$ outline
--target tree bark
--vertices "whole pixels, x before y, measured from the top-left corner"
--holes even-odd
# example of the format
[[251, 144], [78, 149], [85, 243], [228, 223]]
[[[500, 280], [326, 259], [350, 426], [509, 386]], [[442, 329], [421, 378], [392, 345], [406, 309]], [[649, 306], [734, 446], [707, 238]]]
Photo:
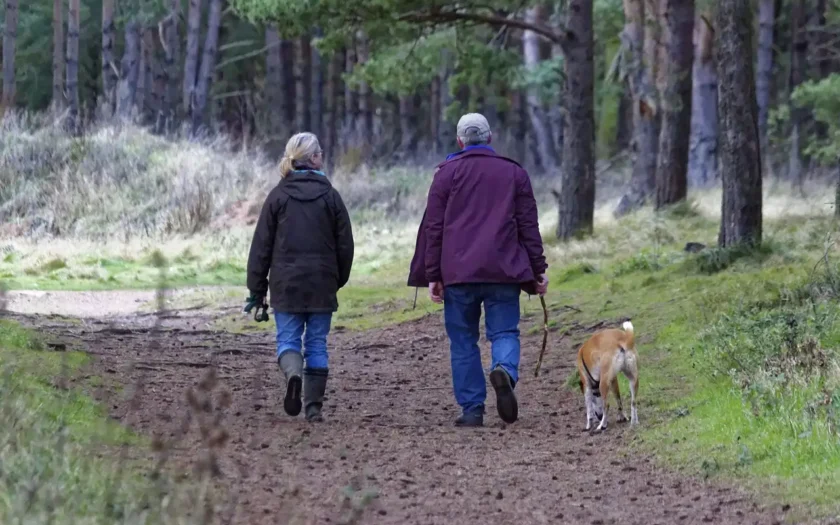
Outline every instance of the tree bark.
[[201, 63], [195, 93], [195, 102], [192, 115], [192, 128], [194, 134], [203, 126], [210, 90], [214, 77], [216, 63], [223, 6], [224, 0], [211, 0], [209, 11], [207, 29]]
[[[343, 131], [342, 135], [344, 140], [342, 148], [345, 152], [352, 145], [356, 145], [356, 123], [358, 119], [358, 93], [348, 81], [345, 85], [344, 103], [345, 101]], [[356, 52], [355, 39], [351, 39], [346, 50], [345, 61], [345, 73], [348, 75], [353, 72], [357, 59]]]
[[53, 109], [62, 109], [65, 105], [64, 78], [66, 66], [64, 24], [64, 0], [53, 0], [53, 35], [52, 96], [52, 105]]
[[69, 0], [66, 57], [66, 87], [65, 91], [68, 102], [68, 126], [73, 134], [78, 134], [81, 130], [80, 103], [78, 89], [79, 67], [79, 45], [80, 23], [80, 0]]
[[329, 164], [332, 168], [336, 160], [339, 149], [338, 143], [339, 121], [339, 116], [344, 113], [340, 111], [341, 73], [344, 67], [344, 57], [342, 52], [336, 52], [329, 58], [327, 76], [326, 98], [325, 103], [326, 107], [324, 123], [324, 130], [323, 147], [327, 153], [325, 157], [329, 160]]
[[757, 68], [757, 89], [758, 121], [762, 152], [766, 157], [768, 150], [768, 124], [773, 78], [775, 10], [775, 0], [759, 0], [758, 12], [759, 24]]
[[705, 17], [698, 17], [695, 28], [695, 49], [694, 64], [690, 147], [688, 163], [688, 177], [691, 187], [707, 187], [717, 179], [717, 151], [718, 131], [717, 98], [718, 81], [713, 49], [714, 31]]
[[[789, 89], [789, 94], [793, 93], [796, 88], [806, 80], [808, 42], [806, 25], [807, 21], [806, 0], [793, 0], [791, 15], [791, 38], [792, 44]], [[804, 181], [804, 172], [802, 164], [801, 138], [805, 119], [808, 111], [793, 104], [791, 108], [791, 123], [789, 161], [789, 179], [802, 190]]]
[[716, 34], [715, 45], [719, 79], [718, 90], [720, 129], [720, 162], [723, 186], [722, 216], [719, 237], [719, 246], [726, 247], [742, 244], [760, 244], [762, 240], [762, 169], [753, 65], [752, 48], [752, 15], [749, 0], [730, 0], [718, 4], [715, 19]]
[[173, 129], [177, 116], [179, 89], [180, 84], [178, 62], [180, 58], [180, 39], [178, 31], [180, 16], [180, 0], [170, 0], [169, 14], [159, 25], [159, 37], [163, 46], [164, 64], [162, 70], [164, 86], [163, 98], [158, 116], [157, 127], [157, 133], [168, 133]]
[[121, 118], [127, 118], [131, 116], [135, 104], [140, 74], [140, 29], [139, 24], [136, 20], [132, 20], [127, 23], [125, 33], [125, 47], [121, 61], [117, 92], [117, 111]]
[[[562, 155], [564, 144], [564, 135], [565, 131], [564, 118], [564, 106], [566, 97], [565, 86], [561, 84], [559, 87], [559, 93], [555, 101], [550, 107], [548, 112], [553, 141], [554, 150], [558, 156], [556, 160], [557, 167], [561, 169], [563, 160]], [[551, 55], [554, 60], [562, 59], [563, 53], [560, 45], [554, 44], [551, 48]]]
[[695, 13], [693, 0], [664, 0], [663, 16], [667, 22], [665, 31], [667, 46], [666, 59], [663, 65], [666, 79], [666, 86], [661, 98], [662, 116], [656, 177], [656, 209], [661, 209], [685, 200], [687, 196], [687, 170], [692, 108], [692, 98], [693, 34]]
[[18, 27], [18, 0], [5, 0], [5, 19], [3, 45], [3, 84], [2, 107], [7, 108], [13, 107], [15, 103], [15, 91], [16, 83], [15, 66], [16, 42]]
[[141, 122], [145, 125], [153, 121], [157, 108], [155, 101], [154, 74], [154, 36], [152, 27], [147, 27], [142, 29], [141, 49], [140, 58], [140, 76], [138, 82], [138, 91], [136, 99], [136, 103], [138, 111], [141, 117]]
[[417, 129], [415, 101], [413, 95], [401, 95], [398, 102], [399, 116], [400, 142], [399, 150], [401, 157], [405, 160], [411, 159], [416, 152], [417, 138]]
[[442, 95], [441, 90], [442, 84], [440, 75], [436, 75], [432, 80], [430, 87], [429, 112], [429, 134], [430, 150], [433, 156], [439, 155], [441, 146], [440, 141], [440, 134], [442, 111], [441, 105], [442, 103]]
[[266, 71], [264, 87], [268, 116], [268, 133], [272, 141], [281, 140], [286, 133], [284, 128], [286, 124], [284, 112], [283, 99], [284, 81], [283, 77], [282, 44], [276, 25], [269, 25], [266, 29], [265, 37], [266, 55]]
[[657, 80], [659, 71], [660, 25], [657, 0], [624, 0], [624, 6], [626, 23], [622, 36], [623, 47], [627, 50], [630, 88], [633, 99], [633, 137], [632, 141], [633, 167], [628, 191], [621, 199], [614, 213], [618, 216], [622, 216], [644, 205], [654, 191], [660, 128], [660, 113]]
[[295, 74], [296, 96], [296, 128], [295, 133], [307, 131], [311, 131], [311, 106], [312, 96], [311, 89], [312, 85], [311, 81], [312, 77], [310, 41], [308, 36], [302, 36], [295, 39]]
[[561, 192], [556, 196], [558, 201], [558, 215], [557, 238], [564, 240], [592, 233], [593, 227], [595, 194], [594, 115], [594, 79], [593, 0], [569, 0], [567, 7], [567, 42], [565, 69], [566, 73], [566, 119]]
[[[557, 167], [558, 156], [555, 150], [551, 127], [546, 119], [547, 113], [542, 102], [538, 86], [532, 86], [528, 88], [526, 98], [529, 117], [534, 136], [534, 143], [537, 154], [537, 164], [547, 171], [552, 171]], [[523, 31], [522, 42], [524, 64], [527, 69], [533, 70], [539, 67], [541, 61], [541, 44], [540, 37], [535, 31]], [[546, 17], [544, 6], [536, 6], [527, 10], [525, 18], [529, 23], [535, 23]]]
[[[361, 140], [361, 144], [371, 145], [373, 137], [373, 104], [371, 88], [366, 82], [362, 82], [359, 87], [359, 107], [358, 134]], [[365, 35], [359, 33], [357, 41], [357, 59], [360, 64], [365, 64], [369, 58], [369, 48], [367, 38]]]
[[182, 98], [184, 113], [185, 115], [192, 116], [196, 89], [199, 59], [202, 6], [202, 0], [189, 0], [189, 4], [187, 24], [187, 34], [186, 53], [185, 57]]
[[[321, 55], [314, 42], [310, 41], [310, 65], [311, 69], [310, 82], [311, 109], [310, 122], [310, 131], [320, 137], [322, 135], [324, 112], [324, 79], [322, 59]], [[320, 29], [316, 33], [316, 37], [321, 36]]]
[[623, 83], [623, 88], [619, 100], [617, 114], [617, 120], [615, 140], [615, 148], [614, 153], [619, 153], [631, 147], [633, 132], [633, 100], [631, 91], [628, 83]]
[[103, 0], [102, 7], [101, 61], [101, 72], [102, 88], [104, 108], [106, 116], [113, 116], [116, 110], [116, 91], [118, 79], [118, 65], [115, 59], [116, 26], [114, 18], [115, 0]]

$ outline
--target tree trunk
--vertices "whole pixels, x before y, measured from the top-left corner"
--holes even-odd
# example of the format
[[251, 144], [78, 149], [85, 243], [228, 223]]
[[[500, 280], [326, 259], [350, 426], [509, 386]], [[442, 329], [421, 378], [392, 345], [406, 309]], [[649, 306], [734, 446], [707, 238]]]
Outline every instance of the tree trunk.
[[660, 28], [657, 0], [624, 0], [625, 26], [622, 36], [623, 45], [627, 51], [630, 89], [633, 100], [633, 137], [632, 141], [633, 167], [628, 190], [619, 203], [615, 211], [615, 216], [622, 216], [644, 205], [654, 191], [660, 124], [660, 111], [656, 81], [658, 76]]
[[223, 6], [224, 0], [211, 0], [209, 10], [207, 29], [201, 63], [195, 93], [195, 102], [192, 114], [192, 128], [194, 134], [203, 126], [210, 90], [214, 77], [216, 63]]
[[633, 133], [633, 103], [632, 94], [628, 83], [624, 83], [622, 91], [620, 95], [617, 113], [617, 120], [615, 140], [615, 149], [614, 153], [619, 153], [625, 150], [631, 146]]
[[79, 67], [79, 45], [80, 23], [80, 0], [69, 0], [66, 59], [66, 87], [65, 91], [68, 102], [68, 125], [72, 133], [77, 134], [81, 131], [80, 103], [78, 89]]
[[[554, 103], [549, 109], [549, 121], [552, 132], [554, 150], [558, 157], [555, 161], [558, 168], [561, 168], [563, 161], [562, 154], [564, 147], [564, 135], [565, 131], [564, 116], [564, 107], [566, 96], [564, 85], [559, 85], [559, 93]], [[555, 60], [562, 59], [563, 53], [559, 45], [555, 44], [551, 49], [552, 58]]]
[[837, 173], [837, 178], [835, 192], [835, 206], [834, 215], [836, 218], [840, 218], [840, 163], [837, 168], [838, 172]]
[[[554, 148], [554, 143], [550, 126], [546, 119], [547, 114], [541, 100], [538, 86], [532, 86], [528, 88], [526, 98], [529, 117], [534, 136], [534, 143], [538, 158], [536, 163], [547, 171], [553, 171], [557, 165], [558, 155]], [[534, 31], [523, 31], [522, 42], [524, 64], [527, 69], [533, 70], [539, 67], [541, 60], [541, 46], [540, 37]], [[525, 17], [527, 22], [535, 23], [540, 21], [546, 17], [545, 9], [541, 6], [536, 6], [527, 10]]]
[[430, 88], [429, 111], [429, 133], [430, 153], [435, 156], [439, 156], [441, 144], [439, 142], [442, 112], [441, 104], [442, 102], [441, 83], [440, 75], [436, 75], [432, 80]]
[[452, 73], [452, 67], [447, 61], [449, 58], [449, 52], [444, 50], [444, 65], [438, 77], [440, 80], [440, 107], [438, 132], [437, 141], [443, 153], [456, 145], [456, 139], [454, 135], [456, 134], [455, 126], [447, 119], [447, 111], [453, 101], [450, 85]]
[[405, 160], [412, 159], [416, 152], [417, 138], [417, 127], [414, 95], [401, 95], [398, 102], [399, 114], [400, 144], [399, 148], [400, 156]]
[[295, 39], [295, 63], [296, 107], [296, 133], [307, 131], [311, 131], [311, 102], [312, 98], [311, 89], [311, 76], [312, 72], [311, 63], [311, 58], [310, 41], [308, 36], [302, 36]]
[[[792, 42], [790, 76], [789, 93], [791, 93], [806, 80], [808, 42], [807, 35], [807, 14], [805, 0], [792, 0], [791, 25]], [[803, 127], [808, 111], [793, 104], [791, 108], [791, 124], [789, 162], [789, 178], [801, 191], [804, 180], [804, 172], [802, 164], [801, 139]]]
[[719, 78], [718, 90], [720, 129], [720, 160], [723, 188], [722, 216], [719, 237], [719, 246], [725, 247], [741, 244], [760, 244], [762, 240], [762, 171], [752, 50], [752, 15], [749, 0], [730, 0], [718, 4], [715, 20], [717, 35], [715, 44]]
[[[342, 135], [344, 139], [344, 143], [342, 148], [345, 152], [349, 147], [356, 145], [356, 129], [358, 117], [358, 94], [348, 81], [345, 85], [344, 103], [345, 102], [344, 120], [343, 125], [344, 129]], [[357, 59], [355, 42], [352, 38], [348, 44], [345, 59], [345, 73], [348, 75], [353, 72]]]
[[[362, 82], [359, 87], [359, 112], [358, 129], [362, 144], [370, 145], [373, 138], [373, 105], [371, 89], [367, 82]], [[357, 42], [358, 45], [357, 56], [359, 64], [365, 64], [369, 58], [369, 54], [367, 37], [360, 33]], [[365, 153], [370, 153], [370, 150]]]
[[185, 57], [182, 98], [183, 106], [185, 115], [191, 116], [193, 113], [192, 109], [194, 105], [195, 92], [198, 79], [197, 79], [199, 59], [201, 22], [202, 8], [202, 0], [189, 0], [189, 6], [187, 24], [187, 34], [186, 53]]
[[178, 63], [180, 56], [180, 39], [178, 31], [180, 16], [180, 0], [170, 0], [169, 14], [159, 26], [159, 37], [163, 46], [164, 56], [164, 65], [162, 69], [164, 87], [163, 98], [158, 116], [157, 133], [169, 133], [172, 129], [177, 117], [178, 97], [180, 84]]
[[145, 125], [153, 121], [157, 108], [155, 101], [154, 80], [154, 36], [152, 28], [148, 27], [142, 30], [140, 61], [140, 75], [138, 83], [138, 92], [136, 100], [138, 111], [141, 117], [142, 124]]
[[757, 89], [758, 121], [762, 152], [765, 157], [768, 153], [768, 124], [773, 78], [775, 10], [775, 0], [759, 0], [758, 12], [759, 24], [757, 68]]
[[326, 107], [324, 123], [324, 130], [323, 147], [327, 153], [326, 158], [329, 159], [329, 164], [332, 168], [336, 160], [339, 148], [338, 145], [339, 115], [342, 114], [339, 104], [340, 100], [341, 72], [343, 71], [344, 63], [343, 53], [337, 52], [329, 57], [327, 76], [326, 99]]
[[5, 0], [5, 20], [3, 44], [3, 85], [2, 108], [13, 108], [15, 101], [15, 87], [16, 83], [15, 70], [16, 41], [18, 26], [18, 0]]
[[117, 111], [121, 118], [130, 118], [135, 103], [140, 73], [140, 29], [139, 24], [136, 20], [132, 20], [127, 23], [125, 33], [125, 47], [121, 61], [117, 92]]
[[118, 77], [118, 65], [115, 59], [115, 51], [116, 27], [114, 18], [115, 0], [103, 0], [102, 7], [101, 64], [102, 90], [105, 115], [109, 117], [114, 115], [116, 108], [116, 92]]
[[[310, 81], [311, 89], [310, 87], [311, 100], [310, 131], [320, 137], [322, 134], [324, 106], [324, 78], [322, 61], [320, 52], [318, 51], [314, 42], [310, 42], [310, 64], [311, 70]], [[321, 36], [320, 30], [316, 32], [316, 37]]]
[[566, 77], [566, 118], [561, 191], [556, 197], [558, 201], [558, 216], [557, 237], [562, 240], [592, 233], [593, 227], [595, 194], [594, 115], [594, 79], [593, 0], [569, 0], [567, 7], [567, 42], [565, 67]]
[[62, 109], [65, 105], [64, 76], [66, 67], [64, 25], [64, 0], [54, 0], [53, 5], [53, 36], [52, 95], [52, 105], [53, 109]]
[[693, 0], [664, 0], [663, 17], [668, 21], [665, 29], [667, 45], [666, 59], [663, 65], [667, 83], [661, 99], [662, 117], [659, 141], [659, 150], [656, 174], [656, 209], [661, 209], [685, 200], [687, 196], [687, 170], [692, 108], [692, 98], [693, 34], [695, 13]]
[[276, 25], [268, 25], [265, 35], [266, 57], [266, 72], [264, 84], [266, 102], [268, 114], [268, 133], [272, 142], [281, 141], [286, 134], [285, 129], [286, 124], [284, 112], [283, 99], [284, 82], [283, 75], [282, 42], [277, 31]]
[[695, 28], [695, 52], [694, 61], [690, 149], [688, 163], [688, 177], [691, 187], [707, 187], [717, 179], [717, 149], [718, 131], [717, 98], [718, 81], [713, 49], [714, 31], [705, 17], [698, 17]]

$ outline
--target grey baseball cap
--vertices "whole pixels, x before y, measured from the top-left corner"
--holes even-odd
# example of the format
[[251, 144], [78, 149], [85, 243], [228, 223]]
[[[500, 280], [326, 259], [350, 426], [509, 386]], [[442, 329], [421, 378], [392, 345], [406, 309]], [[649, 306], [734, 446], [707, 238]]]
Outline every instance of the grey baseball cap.
[[476, 113], [469, 113], [462, 116], [459, 120], [457, 126], [457, 136], [466, 142], [475, 140], [484, 141], [488, 139], [490, 135], [490, 127], [488, 121], [482, 114]]

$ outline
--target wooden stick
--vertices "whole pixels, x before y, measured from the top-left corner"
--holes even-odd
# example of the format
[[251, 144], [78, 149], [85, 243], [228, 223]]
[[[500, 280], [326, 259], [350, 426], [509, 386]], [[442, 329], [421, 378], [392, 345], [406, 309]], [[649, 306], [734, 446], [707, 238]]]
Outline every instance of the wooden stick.
[[544, 315], [543, 339], [538, 361], [535, 371], [535, 377], [538, 377], [540, 368], [543, 360], [544, 353], [546, 349], [549, 330], [548, 323], [548, 312], [545, 300], [543, 296], [540, 296], [540, 300]]

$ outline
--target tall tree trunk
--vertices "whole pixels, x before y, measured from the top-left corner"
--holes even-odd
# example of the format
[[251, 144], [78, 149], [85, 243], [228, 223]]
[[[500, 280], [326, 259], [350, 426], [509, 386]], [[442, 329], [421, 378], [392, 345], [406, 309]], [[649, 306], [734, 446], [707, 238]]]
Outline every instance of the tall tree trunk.
[[399, 116], [400, 142], [399, 151], [404, 160], [412, 159], [416, 152], [417, 138], [417, 131], [416, 112], [414, 95], [401, 95], [398, 102]]
[[566, 119], [561, 192], [556, 196], [558, 201], [558, 215], [557, 238], [564, 240], [592, 233], [593, 227], [595, 194], [594, 113], [594, 79], [593, 0], [569, 0], [567, 6], [567, 37], [565, 70], [566, 74]]
[[159, 36], [164, 50], [164, 65], [162, 69], [164, 86], [163, 98], [158, 116], [157, 127], [157, 133], [166, 133], [171, 131], [177, 118], [178, 99], [180, 86], [178, 61], [180, 57], [180, 39], [178, 31], [180, 16], [180, 0], [170, 0], [168, 16], [159, 25]]
[[142, 28], [141, 50], [140, 57], [140, 75], [138, 83], [138, 91], [136, 99], [136, 103], [141, 119], [142, 124], [145, 125], [152, 122], [157, 108], [154, 99], [154, 36], [152, 27]]
[[5, 20], [3, 44], [3, 85], [2, 108], [13, 108], [15, 101], [15, 87], [16, 83], [15, 70], [16, 41], [18, 26], [18, 0], [5, 0]]
[[281, 54], [282, 62], [283, 96], [281, 107], [283, 112], [287, 134], [294, 127], [296, 118], [296, 95], [295, 68], [294, 45], [292, 41], [284, 39], [281, 45], [282, 50]]
[[[538, 86], [532, 86], [528, 88], [526, 98], [529, 117], [534, 136], [534, 143], [538, 158], [536, 163], [547, 171], [553, 171], [557, 165], [558, 156], [555, 150], [551, 127], [546, 119], [547, 113], [542, 102]], [[538, 68], [541, 62], [541, 45], [540, 38], [534, 31], [523, 31], [522, 42], [523, 55], [525, 67], [530, 70]], [[536, 23], [542, 20], [546, 17], [545, 7], [541, 6], [536, 6], [527, 10], [525, 17], [527, 22]]]
[[199, 59], [202, 6], [202, 0], [189, 0], [189, 6], [187, 24], [187, 38], [184, 68], [182, 99], [185, 115], [192, 116], [193, 110], [195, 94], [198, 78], [197, 79]]
[[619, 153], [625, 150], [631, 146], [633, 133], [633, 101], [630, 86], [625, 82], [619, 99], [617, 114], [617, 120], [615, 140], [615, 149], [614, 153]]
[[439, 139], [440, 137], [440, 132], [442, 112], [441, 103], [442, 105], [441, 80], [440, 75], [436, 75], [432, 80], [430, 87], [429, 112], [428, 116], [430, 152], [433, 156], [439, 155], [441, 146]]
[[311, 103], [312, 99], [311, 86], [311, 58], [310, 41], [308, 36], [301, 36], [294, 41], [295, 49], [295, 63], [296, 107], [295, 132], [311, 131]]
[[656, 174], [656, 210], [687, 199], [687, 170], [692, 108], [692, 99], [693, 33], [695, 13], [693, 0], [664, 0], [663, 16], [667, 21], [665, 30], [667, 45], [666, 59], [663, 65], [667, 83], [661, 98], [662, 118], [659, 141], [659, 150]]
[[[373, 102], [371, 89], [367, 82], [361, 82], [359, 88], [359, 117], [358, 124], [359, 136], [362, 140], [362, 144], [370, 145], [373, 138]], [[365, 64], [369, 58], [369, 46], [367, 36], [359, 33], [357, 41], [357, 59], [360, 64]], [[371, 153], [368, 148], [367, 154]]]
[[718, 131], [717, 98], [718, 81], [713, 49], [714, 31], [706, 17], [698, 17], [695, 28], [695, 54], [694, 58], [692, 107], [690, 148], [688, 163], [688, 177], [691, 187], [708, 187], [717, 177], [717, 151]]
[[222, 15], [222, 11], [224, 0], [211, 0], [209, 8], [207, 31], [195, 93], [195, 103], [192, 114], [192, 124], [194, 134], [203, 126], [210, 90], [214, 77]]
[[[808, 42], [807, 35], [807, 13], [805, 0], [792, 0], [791, 25], [792, 42], [789, 93], [791, 93], [806, 80]], [[791, 124], [789, 162], [789, 177], [801, 191], [804, 181], [804, 172], [802, 164], [801, 140], [804, 122], [807, 116], [807, 110], [794, 104], [791, 109]]]
[[775, 10], [775, 0], [759, 0], [758, 11], [759, 26], [757, 68], [757, 88], [758, 122], [762, 153], [766, 156], [768, 151], [768, 124], [773, 78]]
[[62, 109], [65, 105], [64, 78], [66, 66], [64, 26], [64, 0], [53, 0], [53, 50], [52, 81], [52, 105], [53, 109]]
[[141, 37], [139, 24], [136, 20], [132, 20], [127, 23], [125, 33], [125, 47], [121, 61], [117, 92], [117, 112], [123, 119], [131, 116], [136, 101], [140, 72]]
[[[559, 93], [556, 100], [549, 108], [549, 120], [552, 132], [554, 150], [558, 157], [555, 161], [558, 168], [561, 168], [563, 160], [562, 154], [564, 147], [565, 126], [564, 122], [564, 107], [566, 98], [565, 85], [560, 84], [559, 89]], [[563, 53], [561, 47], [556, 44], [551, 47], [551, 55], [554, 60], [562, 59]]]
[[[344, 144], [342, 149], [346, 151], [350, 147], [356, 145], [357, 141], [356, 129], [358, 117], [358, 94], [354, 87], [346, 81], [344, 99], [345, 104], [344, 119], [344, 130], [342, 134], [344, 138]], [[345, 59], [345, 73], [349, 75], [352, 73], [357, 62], [355, 39], [351, 38], [347, 48]]]
[[[311, 72], [310, 79], [311, 89], [310, 87], [311, 101], [310, 130], [318, 136], [322, 135], [324, 112], [324, 75], [321, 55], [314, 42], [310, 42], [311, 53], [310, 58]], [[320, 29], [316, 33], [316, 38], [321, 36]]]
[[447, 118], [447, 111], [453, 101], [451, 90], [451, 78], [453, 71], [452, 65], [449, 63], [450, 53], [448, 50], [443, 50], [444, 64], [438, 76], [440, 80], [440, 121], [437, 140], [440, 147], [444, 152], [456, 145], [456, 140], [455, 136], [456, 132], [455, 127]]
[[284, 92], [283, 66], [282, 59], [282, 41], [275, 25], [269, 25], [266, 29], [265, 37], [266, 55], [266, 72], [264, 85], [266, 102], [268, 113], [268, 132], [272, 142], [280, 140], [286, 134], [285, 129], [286, 123], [283, 104]]
[[615, 211], [615, 216], [622, 216], [644, 205], [654, 191], [660, 126], [660, 111], [657, 85], [656, 81], [659, 75], [660, 21], [658, 15], [657, 0], [624, 0], [625, 26], [622, 35], [623, 46], [627, 50], [630, 88], [633, 99], [633, 137], [632, 141], [633, 167], [628, 191], [621, 199]]
[[762, 170], [758, 129], [752, 49], [753, 25], [750, 0], [730, 0], [718, 4], [715, 17], [716, 35], [715, 47], [719, 79], [718, 90], [720, 129], [720, 161], [723, 186], [722, 216], [718, 245], [725, 247], [743, 243], [760, 245], [762, 238]]
[[325, 102], [326, 108], [324, 122], [324, 134], [323, 141], [330, 167], [334, 166], [339, 149], [338, 145], [339, 117], [342, 113], [339, 106], [340, 100], [341, 76], [344, 66], [344, 60], [343, 53], [337, 51], [329, 58], [327, 75], [326, 98]]
[[78, 88], [79, 68], [79, 45], [80, 23], [80, 0], [69, 0], [66, 57], [66, 87], [65, 91], [68, 102], [68, 126], [73, 134], [78, 134], [81, 130], [80, 104]]
[[103, 0], [102, 7], [101, 64], [102, 90], [105, 116], [113, 116], [116, 109], [116, 90], [118, 78], [118, 66], [115, 59], [116, 27], [114, 18], [115, 0]]

